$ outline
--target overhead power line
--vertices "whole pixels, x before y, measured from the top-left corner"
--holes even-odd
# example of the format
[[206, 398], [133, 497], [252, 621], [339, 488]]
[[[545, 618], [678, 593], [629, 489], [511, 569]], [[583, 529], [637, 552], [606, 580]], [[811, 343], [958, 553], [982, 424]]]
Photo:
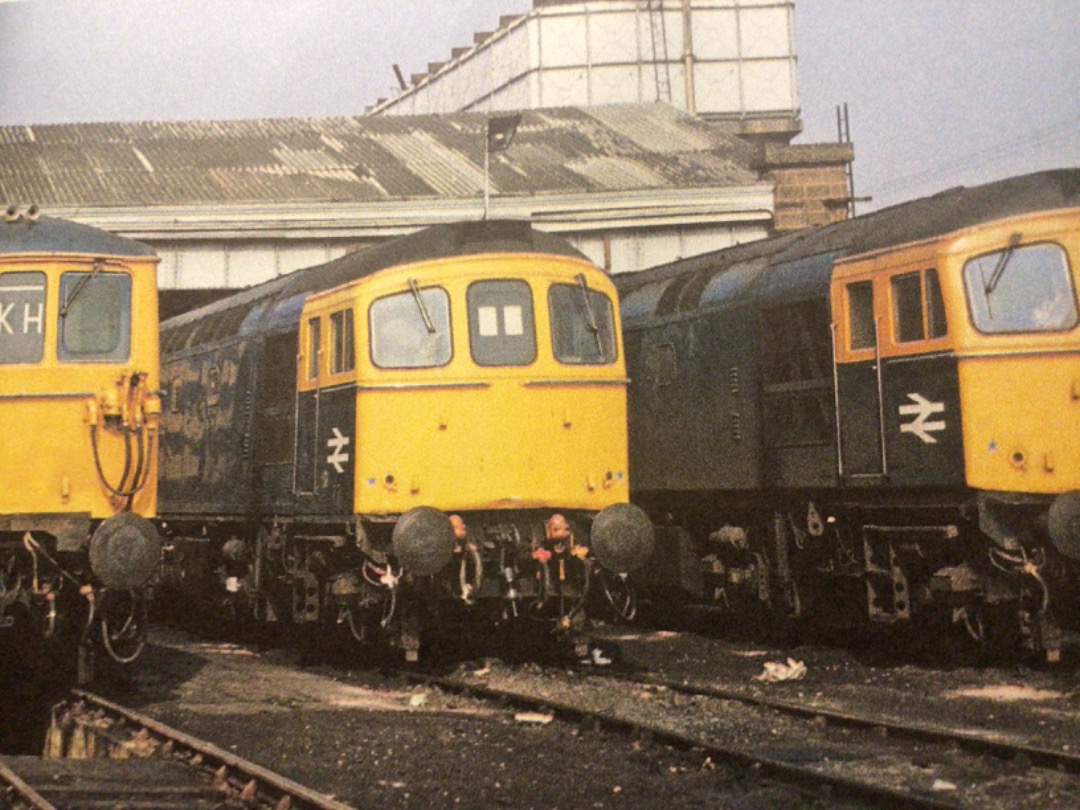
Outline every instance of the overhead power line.
[[[947, 179], [969, 171], [982, 168], [992, 163], [1026, 152], [1030, 152], [1080, 137], [1080, 118], [1072, 118], [1026, 133], [1021, 136], [1002, 141], [948, 161], [938, 163], [916, 172], [885, 179], [880, 185], [884, 187], [879, 192], [892, 194], [909, 190], [929, 179]], [[1073, 159], [1080, 162], [1080, 149]]]

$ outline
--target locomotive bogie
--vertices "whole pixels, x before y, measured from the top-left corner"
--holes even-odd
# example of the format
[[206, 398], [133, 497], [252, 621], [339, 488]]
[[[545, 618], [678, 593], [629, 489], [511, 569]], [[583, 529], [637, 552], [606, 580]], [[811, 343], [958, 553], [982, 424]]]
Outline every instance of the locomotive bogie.
[[[204, 627], [253, 628], [267, 624], [306, 626], [324, 632], [337, 629], [361, 644], [395, 644], [410, 661], [417, 659], [421, 634], [418, 618], [425, 615], [424, 631], [452, 625], [467, 633], [499, 625], [523, 625], [526, 630], [579, 648], [584, 643], [588, 612], [607, 597], [616, 609], [633, 610], [632, 596], [621, 596], [622, 579], [589, 553], [593, 513], [534, 510], [467, 512], [449, 515], [430, 507], [421, 507], [386, 521], [359, 520], [354, 524], [301, 524], [280, 521], [260, 527], [236, 525], [204, 526], [195, 534], [170, 534], [158, 587], [159, 609], [182, 604], [186, 618], [198, 620]], [[174, 531], [195, 529], [189, 522]]]

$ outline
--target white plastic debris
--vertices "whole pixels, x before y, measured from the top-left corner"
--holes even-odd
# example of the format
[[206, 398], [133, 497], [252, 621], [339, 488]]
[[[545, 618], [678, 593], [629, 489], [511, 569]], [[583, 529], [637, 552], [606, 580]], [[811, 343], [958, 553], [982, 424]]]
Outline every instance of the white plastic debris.
[[520, 723], [538, 725], [546, 725], [552, 722], [554, 717], [552, 714], [536, 712], [520, 712], [515, 715], [515, 720]]
[[424, 706], [428, 701], [428, 693], [419, 693], [411, 696], [409, 702], [409, 706], [415, 708]]
[[606, 666], [612, 664], [612, 659], [604, 655], [601, 649], [595, 647], [590, 650], [590, 654], [581, 660], [580, 664], [587, 665]]
[[804, 662], [789, 658], [785, 662], [765, 662], [763, 672], [755, 676], [755, 680], [770, 683], [797, 680], [802, 680], [808, 671]]
[[931, 788], [932, 791], [953, 791], [957, 790], [957, 785], [942, 779], [935, 779]]

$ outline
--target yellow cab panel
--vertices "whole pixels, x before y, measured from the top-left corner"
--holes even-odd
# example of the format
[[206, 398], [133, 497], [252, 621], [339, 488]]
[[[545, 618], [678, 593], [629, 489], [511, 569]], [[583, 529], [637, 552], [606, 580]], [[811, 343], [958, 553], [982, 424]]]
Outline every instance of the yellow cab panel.
[[[310, 389], [311, 317], [316, 311], [331, 312], [350, 296], [355, 304], [355, 383], [355, 513], [369, 515], [400, 514], [422, 504], [445, 510], [521, 509], [558, 504], [561, 508], [592, 510], [627, 500], [625, 421], [625, 379], [613, 288], [604, 274], [586, 262], [565, 257], [488, 254], [395, 268], [308, 301], [301, 330], [300, 390]], [[562, 324], [570, 312], [574, 323], [552, 335], [553, 310]], [[346, 381], [329, 376], [324, 357], [322, 373], [328, 385]], [[323, 356], [331, 350], [323, 339]]]
[[967, 304], [963, 319], [957, 320], [957, 340], [964, 405], [969, 485], [980, 489], [1026, 493], [1059, 493], [1080, 488], [1080, 309], [1077, 292], [1080, 286], [1080, 209], [1067, 209], [987, 224], [957, 235], [946, 258], [947, 273], [963, 288]]
[[101, 519], [128, 507], [138, 514], [153, 516], [156, 506], [156, 429], [159, 407], [156, 257], [114, 257], [53, 255], [0, 257], [0, 416], [9, 429], [0, 448], [0, 465], [18, 479], [18, 486], [0, 486], [0, 513], [55, 515], [78, 513]]

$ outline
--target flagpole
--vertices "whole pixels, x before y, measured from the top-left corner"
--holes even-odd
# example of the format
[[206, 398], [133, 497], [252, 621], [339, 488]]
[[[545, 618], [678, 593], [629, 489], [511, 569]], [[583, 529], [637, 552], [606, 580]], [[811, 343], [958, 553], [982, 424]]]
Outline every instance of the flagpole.
[[490, 154], [494, 151], [504, 151], [508, 149], [523, 115], [519, 113], [514, 115], [488, 118], [487, 122], [484, 155], [484, 204], [483, 219], [488, 220], [490, 208]]

